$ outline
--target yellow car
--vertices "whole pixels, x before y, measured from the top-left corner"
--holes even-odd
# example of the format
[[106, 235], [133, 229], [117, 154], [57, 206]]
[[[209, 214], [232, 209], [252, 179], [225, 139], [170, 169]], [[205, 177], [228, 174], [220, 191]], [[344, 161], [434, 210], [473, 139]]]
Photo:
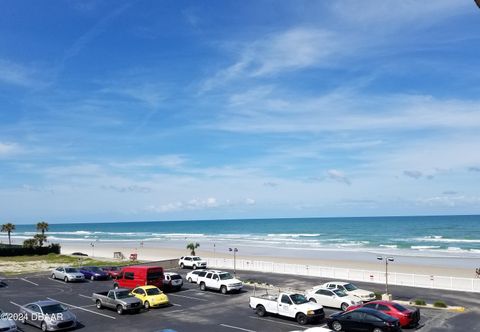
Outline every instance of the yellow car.
[[143, 304], [145, 309], [149, 309], [151, 307], [157, 307], [169, 304], [169, 299], [159, 288], [155, 286], [151, 286], [147, 285], [148, 286], [141, 286], [133, 289], [131, 293], [137, 298], [141, 300]]

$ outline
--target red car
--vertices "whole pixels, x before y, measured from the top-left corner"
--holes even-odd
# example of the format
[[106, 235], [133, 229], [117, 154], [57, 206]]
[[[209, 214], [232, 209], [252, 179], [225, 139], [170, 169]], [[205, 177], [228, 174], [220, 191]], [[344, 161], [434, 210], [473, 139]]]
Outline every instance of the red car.
[[107, 273], [109, 277], [113, 279], [117, 279], [120, 273], [122, 268], [117, 266], [114, 266], [110, 267], [106, 267], [102, 269]]
[[420, 318], [420, 311], [418, 308], [414, 310], [405, 307], [395, 302], [385, 301], [373, 301], [365, 304], [349, 306], [347, 311], [351, 311], [362, 307], [365, 308], [375, 309], [398, 319], [400, 323], [401, 327], [413, 327], [418, 325]]

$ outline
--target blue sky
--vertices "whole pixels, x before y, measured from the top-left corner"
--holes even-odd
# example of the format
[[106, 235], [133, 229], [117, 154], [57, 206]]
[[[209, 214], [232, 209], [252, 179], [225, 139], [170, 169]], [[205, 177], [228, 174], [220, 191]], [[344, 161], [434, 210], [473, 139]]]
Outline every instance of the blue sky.
[[274, 217], [399, 215], [434, 214], [480, 214], [480, 61], [480, 11], [472, 1], [341, 1], [10, 1], [0, 1], [0, 219], [25, 224], [41, 220], [58, 222]]

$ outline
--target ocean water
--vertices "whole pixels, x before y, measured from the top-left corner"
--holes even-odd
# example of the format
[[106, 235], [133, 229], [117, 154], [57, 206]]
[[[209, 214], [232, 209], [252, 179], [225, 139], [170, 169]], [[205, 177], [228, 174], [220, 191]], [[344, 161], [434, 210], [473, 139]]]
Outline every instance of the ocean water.
[[[417, 216], [413, 217], [373, 217], [351, 218], [308, 218], [181, 221], [105, 223], [80, 223], [50, 224], [48, 235], [50, 241], [64, 241], [87, 242], [97, 241], [120, 242], [125, 241], [143, 243], [156, 242], [164, 244], [186, 243], [184, 241], [197, 241], [201, 243], [215, 243], [225, 246], [231, 245], [256, 248], [285, 249], [309, 251], [341, 251], [372, 252], [402, 255], [446, 257], [480, 258], [480, 216]], [[17, 225], [13, 238], [19, 241], [31, 237], [35, 232], [35, 225]]]

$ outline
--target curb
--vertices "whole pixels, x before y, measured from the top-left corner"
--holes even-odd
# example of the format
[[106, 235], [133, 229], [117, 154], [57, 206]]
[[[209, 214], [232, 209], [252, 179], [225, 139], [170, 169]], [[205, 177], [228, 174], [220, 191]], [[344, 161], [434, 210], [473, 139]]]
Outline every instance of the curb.
[[415, 303], [408, 301], [393, 300], [396, 302], [403, 305], [411, 306], [421, 308], [430, 309], [441, 310], [445, 310], [447, 311], [461, 313], [466, 311], [466, 308], [461, 306], [448, 306], [445, 308], [440, 307], [436, 307], [431, 304], [421, 305], [416, 305]]

